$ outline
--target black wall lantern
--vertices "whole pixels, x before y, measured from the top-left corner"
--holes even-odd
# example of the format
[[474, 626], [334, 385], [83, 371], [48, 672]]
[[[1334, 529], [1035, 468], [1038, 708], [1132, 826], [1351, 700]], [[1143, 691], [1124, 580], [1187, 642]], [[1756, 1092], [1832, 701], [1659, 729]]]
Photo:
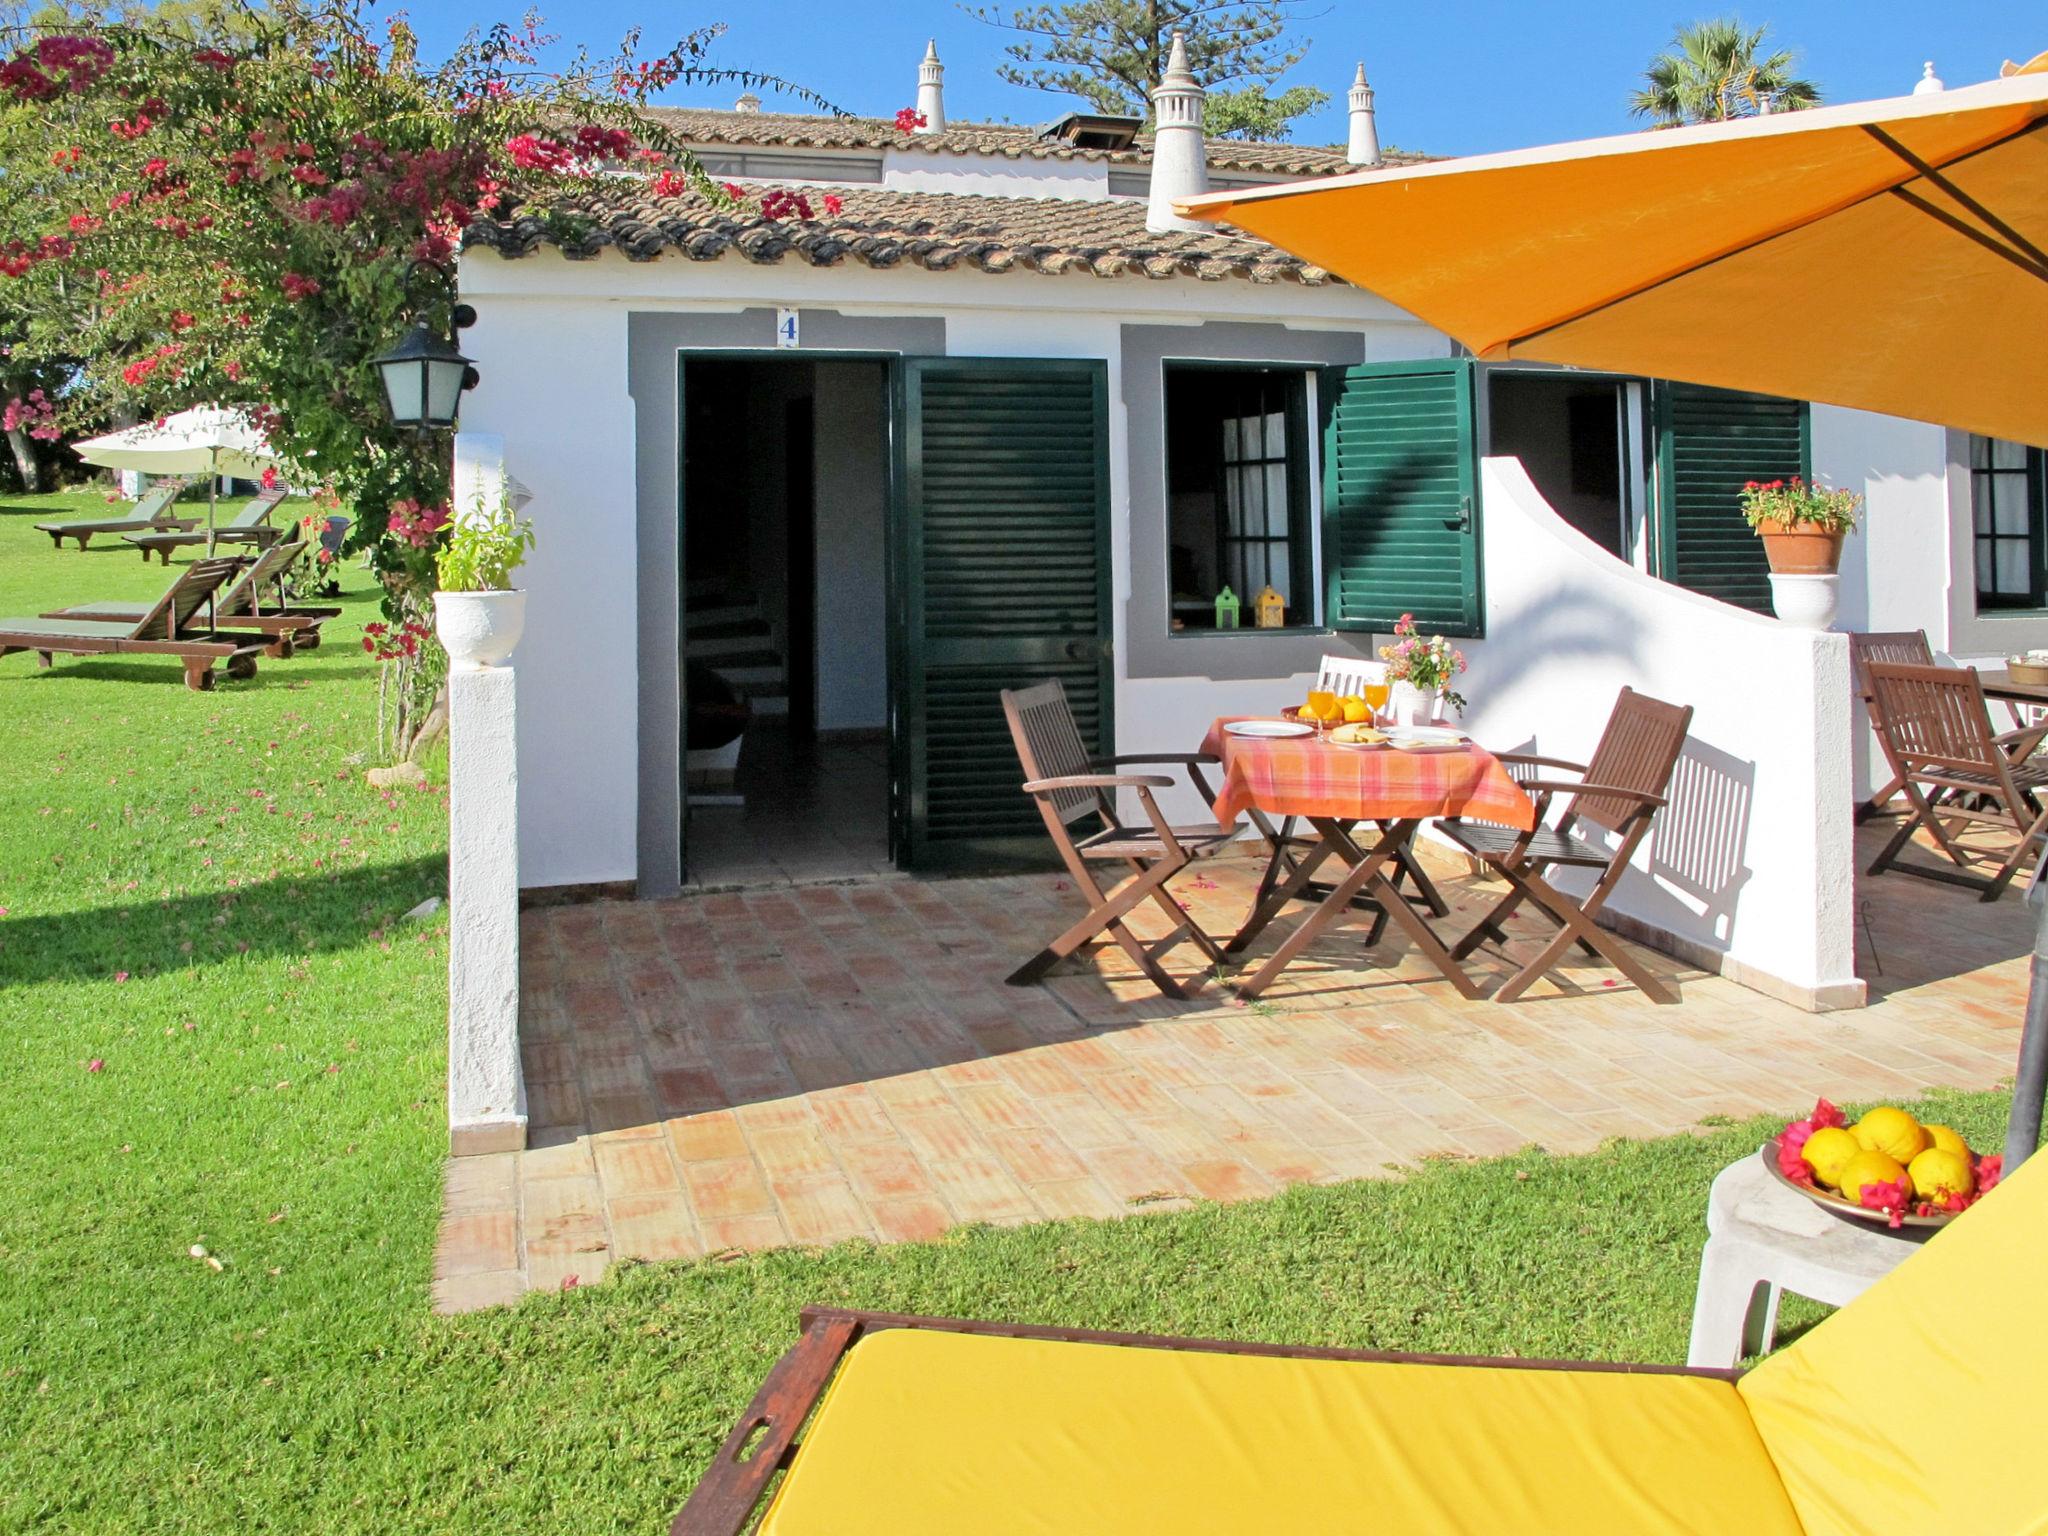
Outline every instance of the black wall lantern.
[[[480, 381], [475, 368], [450, 339], [440, 336], [423, 320], [415, 324], [391, 351], [372, 359], [382, 378], [393, 422], [420, 431], [451, 428], [456, 425], [461, 395]], [[455, 330], [475, 324], [476, 314], [470, 305], [457, 303], [450, 314]]]

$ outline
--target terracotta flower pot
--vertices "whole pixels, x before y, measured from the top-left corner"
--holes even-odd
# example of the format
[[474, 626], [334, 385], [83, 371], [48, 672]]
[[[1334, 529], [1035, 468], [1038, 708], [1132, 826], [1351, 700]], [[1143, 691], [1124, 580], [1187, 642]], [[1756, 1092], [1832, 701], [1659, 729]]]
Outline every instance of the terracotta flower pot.
[[1766, 521], [1756, 525], [1756, 531], [1763, 541], [1770, 569], [1775, 575], [1828, 575], [1837, 572], [1844, 533], [1823, 531], [1807, 525]]

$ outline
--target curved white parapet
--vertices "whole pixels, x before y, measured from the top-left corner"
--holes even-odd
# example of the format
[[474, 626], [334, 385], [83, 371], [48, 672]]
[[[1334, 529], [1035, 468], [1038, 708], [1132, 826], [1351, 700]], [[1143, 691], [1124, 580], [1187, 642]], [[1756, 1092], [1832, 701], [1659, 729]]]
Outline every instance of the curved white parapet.
[[1623, 685], [1696, 710], [1668, 808], [1609, 905], [1622, 927], [1764, 991], [1816, 1009], [1861, 1005], [1864, 987], [1854, 976], [1850, 681], [1846, 637], [1780, 623], [1657, 580], [1612, 557], [1557, 517], [1514, 458], [1482, 461], [1486, 639], [1469, 643], [1468, 728], [1490, 745], [1585, 761]]

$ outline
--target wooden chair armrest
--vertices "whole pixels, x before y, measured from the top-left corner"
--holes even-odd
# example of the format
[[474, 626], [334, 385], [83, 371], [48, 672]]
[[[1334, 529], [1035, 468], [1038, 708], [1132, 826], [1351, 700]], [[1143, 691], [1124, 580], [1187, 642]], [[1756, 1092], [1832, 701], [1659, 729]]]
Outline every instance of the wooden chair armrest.
[[1565, 793], [1594, 798], [1629, 798], [1653, 808], [1667, 805], [1666, 797], [1634, 789], [1588, 781], [1555, 781], [1532, 780], [1519, 782], [1524, 791], [1541, 790], [1547, 793]]
[[1519, 753], [1500, 753], [1495, 755], [1500, 762], [1562, 769], [1577, 773], [1585, 773], [1586, 765], [1572, 761], [1535, 754]]
[[1157, 764], [1221, 766], [1221, 759], [1213, 755], [1200, 753], [1145, 753], [1119, 755], [1094, 759], [1094, 764], [1101, 766], [1112, 766], [1139, 763], [1153, 763]]
[[1024, 793], [1035, 795], [1074, 789], [1171, 788], [1174, 781], [1166, 775], [1084, 774], [1029, 781], [1022, 786]]
[[1992, 739], [1994, 745], [2001, 747], [2012, 744], [2029, 741], [2037, 743], [2044, 735], [2048, 735], [2048, 722], [2043, 724], [2023, 727], [1995, 735]]

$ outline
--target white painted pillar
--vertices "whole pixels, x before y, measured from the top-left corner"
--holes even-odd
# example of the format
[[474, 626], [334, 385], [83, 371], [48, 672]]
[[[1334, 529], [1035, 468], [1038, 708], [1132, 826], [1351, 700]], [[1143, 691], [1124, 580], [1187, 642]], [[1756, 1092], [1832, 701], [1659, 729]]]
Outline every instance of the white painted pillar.
[[[449, 897], [450, 905], [448, 1106], [451, 1154], [460, 1156], [521, 1149], [525, 1146], [527, 1117], [519, 1041], [518, 808], [516, 673], [511, 665], [451, 670], [449, 677]], [[461, 433], [456, 443], [454, 501], [457, 508], [495, 505], [506, 480], [502, 437]]]

